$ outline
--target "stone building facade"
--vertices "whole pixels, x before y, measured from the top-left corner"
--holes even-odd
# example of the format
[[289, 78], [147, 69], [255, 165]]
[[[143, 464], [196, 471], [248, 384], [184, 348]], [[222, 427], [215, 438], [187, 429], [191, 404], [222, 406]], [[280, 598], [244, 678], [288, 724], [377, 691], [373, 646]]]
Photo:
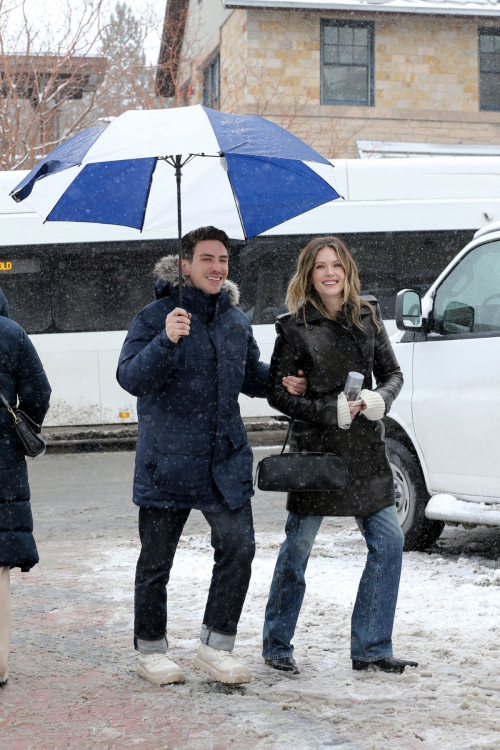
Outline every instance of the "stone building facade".
[[[186, 92], [183, 102], [192, 104], [204, 101], [225, 111], [262, 115], [286, 127], [328, 157], [354, 158], [360, 154], [360, 143], [459, 144], [472, 147], [500, 146], [500, 4], [462, 2], [453, 9], [451, 1], [443, 4], [417, 0], [411, 4], [399, 0], [399, 11], [393, 4], [350, 2], [351, 10], [318, 7], [322, 3], [304, 0], [301, 8], [288, 8], [286, 0], [275, 0], [280, 7], [255, 7], [252, 0], [232, 0], [242, 6], [220, 8], [221, 0], [190, 0], [187, 6], [188, 21], [184, 47], [184, 64], [180, 84]], [[325, 70], [331, 58], [339, 59], [338, 35], [354, 35], [354, 52], [342, 47], [340, 54], [360, 55], [365, 67], [334, 65], [332, 74]], [[342, 89], [346, 81], [356, 93], [368, 84], [369, 91], [363, 103], [347, 101]], [[215, 60], [219, 77], [216, 101], [211, 100], [212, 86], [206, 71], [213, 70]], [[203, 29], [202, 43], [197, 46], [189, 28]], [[210, 21], [200, 26], [201, 7], [206, 19], [217, 19], [210, 29]], [[355, 49], [357, 36], [371, 48]], [[340, 100], [330, 103], [331, 92], [340, 93]], [[333, 75], [333, 85], [328, 84], [327, 75]], [[209, 13], [212, 3], [218, 13]]]

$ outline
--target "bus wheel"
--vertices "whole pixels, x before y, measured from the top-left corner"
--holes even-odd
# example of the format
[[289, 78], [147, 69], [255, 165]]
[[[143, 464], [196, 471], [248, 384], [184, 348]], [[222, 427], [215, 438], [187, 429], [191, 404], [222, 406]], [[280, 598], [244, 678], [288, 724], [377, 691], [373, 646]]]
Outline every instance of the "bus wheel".
[[413, 456], [405, 446], [392, 438], [387, 438], [386, 445], [388, 459], [393, 473], [396, 498], [396, 507], [401, 528], [405, 538], [404, 550], [409, 551], [424, 550], [430, 546], [438, 539], [444, 528], [444, 522], [426, 519], [425, 508], [429, 499], [423, 475], [417, 459]]

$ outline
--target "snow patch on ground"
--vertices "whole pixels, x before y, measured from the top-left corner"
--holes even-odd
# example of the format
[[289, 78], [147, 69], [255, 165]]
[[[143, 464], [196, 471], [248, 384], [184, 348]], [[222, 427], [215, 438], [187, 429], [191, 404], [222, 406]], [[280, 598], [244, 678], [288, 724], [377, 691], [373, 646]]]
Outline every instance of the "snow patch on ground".
[[[260, 655], [263, 617], [272, 574], [283, 533], [258, 533], [257, 551], [248, 598], [240, 624], [236, 651], [253, 670], [254, 680], [246, 690], [246, 709], [239, 714], [242, 725], [261, 739], [255, 748], [289, 749], [291, 735], [297, 750], [331, 747], [370, 750], [412, 750], [422, 748], [441, 750], [498, 750], [500, 744], [500, 574], [497, 563], [480, 558], [445, 559], [438, 554], [406, 553], [394, 633], [395, 655], [417, 659], [419, 667], [399, 676], [376, 673], [352, 673], [349, 657], [350, 617], [366, 555], [364, 542], [356, 526], [319, 534], [310, 559], [307, 575], [308, 588], [295, 639], [295, 654], [302, 673], [297, 676], [286, 676], [266, 668]], [[169, 639], [173, 656], [187, 664], [196, 648], [212, 567], [212, 552], [209, 532], [182, 537], [173, 567], [169, 589]], [[132, 581], [139, 546], [122, 542], [110, 549], [97, 545], [80, 583], [89, 586], [98, 579], [119, 607], [109, 625], [123, 627], [132, 620]], [[214, 701], [214, 685], [194, 672], [182, 689], [196, 695], [199, 707], [228, 706], [237, 699]]]

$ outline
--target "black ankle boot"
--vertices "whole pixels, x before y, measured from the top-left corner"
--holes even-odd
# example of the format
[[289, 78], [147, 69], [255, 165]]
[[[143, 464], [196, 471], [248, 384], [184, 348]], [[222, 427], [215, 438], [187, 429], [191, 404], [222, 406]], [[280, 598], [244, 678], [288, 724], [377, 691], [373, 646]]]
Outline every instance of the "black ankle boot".
[[288, 672], [294, 674], [299, 674], [299, 670], [297, 665], [293, 657], [289, 656], [284, 656], [276, 658], [270, 659], [266, 658], [265, 663], [270, 666], [274, 669], [281, 671]]
[[353, 670], [362, 671], [368, 671], [372, 665], [376, 671], [380, 670], [386, 672], [402, 674], [406, 666], [414, 667], [418, 667], [418, 663], [413, 661], [398, 659], [391, 657], [387, 657], [373, 662], [369, 662], [356, 660], [352, 660], [352, 666]]

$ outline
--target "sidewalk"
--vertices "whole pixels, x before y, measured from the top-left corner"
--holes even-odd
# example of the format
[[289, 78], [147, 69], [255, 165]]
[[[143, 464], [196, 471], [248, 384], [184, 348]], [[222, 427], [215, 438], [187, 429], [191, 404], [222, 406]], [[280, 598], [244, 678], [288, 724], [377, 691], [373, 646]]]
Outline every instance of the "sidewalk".
[[[300, 675], [279, 674], [265, 665], [261, 655], [263, 617], [278, 550], [283, 540], [286, 511], [282, 494], [257, 492], [252, 502], [256, 531], [257, 551], [236, 644], [236, 653], [251, 669], [253, 680], [248, 686], [225, 687], [192, 668], [214, 559], [209, 530], [201, 513], [192, 512], [181, 538], [169, 583], [169, 639], [172, 655], [185, 671], [186, 683], [160, 688], [138, 678], [132, 640], [134, 570], [138, 554], [137, 511], [130, 497], [135, 454], [122, 451], [115, 453], [55, 454], [29, 463], [33, 511], [40, 562], [30, 573], [12, 572], [14, 621], [9, 682], [0, 692], [0, 750], [308, 750], [500, 750], [500, 646], [499, 639], [498, 530], [448, 528], [430, 553], [406, 553], [394, 633], [395, 654], [418, 660], [419, 667], [402, 675], [352, 671], [349, 656], [350, 616], [366, 557], [366, 546], [353, 518], [326, 518], [316, 539], [307, 570], [307, 590], [294, 641]], [[255, 461], [261, 460], [267, 450], [255, 449]]]
[[[254, 679], [249, 685], [237, 687], [222, 686], [192, 667], [213, 559], [207, 531], [181, 538], [169, 589], [169, 638], [172, 656], [185, 671], [186, 683], [158, 688], [136, 676], [136, 656], [132, 647], [133, 578], [138, 549], [137, 542], [121, 539], [50, 540], [40, 544], [41, 564], [28, 574], [13, 573], [14, 630], [9, 683], [0, 690], [0, 748], [8, 750], [210, 750], [406, 750], [498, 750], [500, 697], [499, 656], [494, 633], [500, 610], [499, 588], [479, 582], [471, 564], [448, 567], [442, 558], [414, 553], [407, 557], [395, 636], [397, 652], [417, 658], [421, 666], [401, 676], [378, 673], [352, 673], [349, 657], [349, 622], [352, 603], [363, 565], [363, 543], [357, 529], [332, 524], [318, 538], [310, 566], [309, 585], [295, 641], [301, 674], [292, 676], [270, 670], [260, 656], [262, 621], [272, 571], [282, 534], [259, 533], [252, 581], [235, 650], [250, 668]], [[483, 566], [479, 575], [492, 578], [493, 571]]]

